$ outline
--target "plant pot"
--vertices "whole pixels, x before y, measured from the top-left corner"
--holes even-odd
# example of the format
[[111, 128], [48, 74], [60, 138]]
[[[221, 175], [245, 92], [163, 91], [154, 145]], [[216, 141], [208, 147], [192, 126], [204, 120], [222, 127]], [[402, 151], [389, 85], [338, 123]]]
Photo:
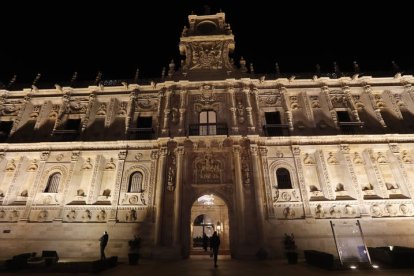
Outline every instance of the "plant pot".
[[286, 256], [288, 260], [288, 263], [291, 264], [297, 264], [298, 260], [298, 253], [296, 252], [286, 252]]
[[138, 254], [140, 253], [130, 253], [128, 254], [129, 260], [129, 264], [132, 265], [137, 265], [139, 260], [140, 255]]

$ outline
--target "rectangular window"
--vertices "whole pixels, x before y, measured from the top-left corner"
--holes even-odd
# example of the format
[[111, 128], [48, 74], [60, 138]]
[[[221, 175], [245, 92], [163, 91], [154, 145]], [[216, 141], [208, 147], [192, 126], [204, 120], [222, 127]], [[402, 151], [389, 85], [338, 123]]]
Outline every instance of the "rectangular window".
[[10, 134], [11, 130], [13, 126], [13, 121], [0, 121], [0, 142], [2, 142], [6, 141], [6, 140]]
[[216, 112], [211, 110], [209, 111], [204, 111], [200, 112], [199, 116], [199, 120], [200, 128], [199, 135], [216, 135], [217, 133], [217, 124]]
[[152, 128], [152, 117], [138, 117], [137, 122], [137, 128]]
[[265, 120], [264, 131], [266, 136], [281, 136], [288, 135], [288, 130], [285, 125], [282, 124], [281, 116], [279, 111], [275, 111], [277, 112], [265, 112]]
[[338, 120], [338, 122], [352, 122], [351, 118], [348, 112], [349, 111], [336, 111]]
[[65, 130], [74, 130], [78, 131], [80, 128], [81, 123], [81, 119], [68, 119], [66, 122], [65, 126]]
[[281, 119], [280, 112], [265, 112], [265, 116], [266, 124], [281, 124]]

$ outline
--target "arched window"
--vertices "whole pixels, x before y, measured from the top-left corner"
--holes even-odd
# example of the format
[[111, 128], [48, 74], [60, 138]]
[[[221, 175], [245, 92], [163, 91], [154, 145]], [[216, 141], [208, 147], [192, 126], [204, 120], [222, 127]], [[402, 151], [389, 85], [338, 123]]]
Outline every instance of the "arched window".
[[128, 192], [133, 193], [138, 193], [142, 192], [142, 186], [143, 176], [141, 172], [135, 172], [130, 176], [128, 188]]
[[216, 135], [217, 129], [217, 123], [216, 112], [211, 110], [207, 111], [204, 111], [200, 112], [199, 116], [200, 130], [200, 135]]
[[61, 174], [57, 172], [49, 176], [48, 182], [46, 188], [44, 192], [47, 193], [57, 193], [58, 191], [59, 183], [61, 178]]
[[277, 179], [278, 189], [292, 189], [292, 185], [289, 171], [287, 169], [283, 168], [279, 168], [276, 172]]

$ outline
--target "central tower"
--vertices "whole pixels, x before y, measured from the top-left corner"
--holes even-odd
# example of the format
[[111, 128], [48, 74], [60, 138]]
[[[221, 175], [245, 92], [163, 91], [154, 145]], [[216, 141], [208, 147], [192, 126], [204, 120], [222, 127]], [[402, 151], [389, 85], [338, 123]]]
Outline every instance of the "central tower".
[[231, 30], [230, 25], [225, 22], [225, 13], [218, 13], [213, 15], [189, 15], [189, 28], [185, 26], [181, 35], [179, 48], [182, 55], [185, 55], [185, 60], [181, 69], [183, 74], [190, 79], [203, 79], [220, 78], [233, 75], [235, 68], [232, 61], [229, 58], [229, 54], [233, 51], [235, 46], [234, 37]]

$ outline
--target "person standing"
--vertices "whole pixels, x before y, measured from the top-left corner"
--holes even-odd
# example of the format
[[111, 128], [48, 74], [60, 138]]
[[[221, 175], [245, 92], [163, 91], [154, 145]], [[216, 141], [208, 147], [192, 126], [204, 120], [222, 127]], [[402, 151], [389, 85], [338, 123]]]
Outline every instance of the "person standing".
[[107, 259], [106, 258], [105, 253], [104, 251], [106, 246], [108, 242], [109, 237], [107, 231], [104, 231], [104, 233], [99, 240], [100, 242], [100, 248], [101, 260]]
[[210, 248], [213, 252], [214, 261], [214, 265], [215, 267], [219, 266], [217, 264], [218, 251], [220, 244], [220, 239], [216, 231], [215, 230], [211, 238], [210, 239]]
[[208, 238], [206, 234], [204, 233], [203, 232], [202, 245], [205, 252], [207, 251], [208, 243]]

